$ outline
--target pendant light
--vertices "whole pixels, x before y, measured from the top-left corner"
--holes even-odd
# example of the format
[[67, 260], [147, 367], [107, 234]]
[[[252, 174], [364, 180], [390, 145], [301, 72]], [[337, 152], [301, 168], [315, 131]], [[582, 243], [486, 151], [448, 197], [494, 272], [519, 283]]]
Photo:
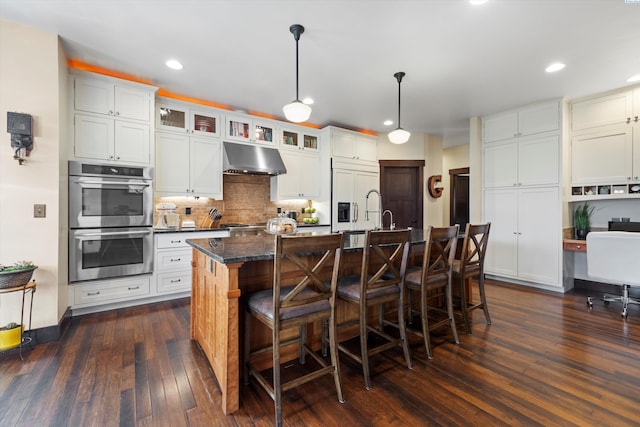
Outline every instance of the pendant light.
[[298, 43], [300, 36], [304, 31], [304, 27], [298, 24], [290, 25], [289, 31], [294, 35], [294, 37], [296, 44], [296, 99], [283, 107], [283, 111], [287, 120], [297, 123], [303, 122], [309, 119], [312, 109], [307, 105], [303, 103], [299, 100], [298, 81]]
[[401, 96], [400, 87], [402, 79], [406, 74], [403, 72], [398, 72], [393, 75], [397, 79], [398, 85], [398, 127], [393, 131], [388, 134], [389, 142], [396, 144], [402, 144], [407, 142], [411, 133], [401, 128], [400, 123], [401, 125], [400, 118], [401, 118], [400, 109]]

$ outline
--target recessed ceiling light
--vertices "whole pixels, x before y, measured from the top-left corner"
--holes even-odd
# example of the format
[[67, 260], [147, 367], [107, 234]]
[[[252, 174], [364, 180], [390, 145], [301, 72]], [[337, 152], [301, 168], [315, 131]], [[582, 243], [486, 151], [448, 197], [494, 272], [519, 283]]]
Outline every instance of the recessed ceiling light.
[[548, 66], [545, 70], [546, 72], [550, 73], [559, 71], [565, 68], [565, 64], [563, 63], [552, 63], [552, 64]]
[[183, 66], [179, 61], [175, 60], [169, 60], [166, 62], [166, 66], [172, 69], [176, 70], [180, 70], [184, 67]]
[[489, 0], [469, 0], [469, 3], [472, 5], [481, 5], [487, 2]]
[[313, 99], [309, 97], [305, 97], [302, 101], [303, 104], [310, 105], [314, 104], [314, 100]]
[[393, 123], [393, 121], [391, 120], [385, 120], [383, 123], [384, 126], [391, 126]]
[[627, 82], [633, 83], [631, 82], [636, 82], [640, 81], [640, 74], [637, 74], [627, 79]]

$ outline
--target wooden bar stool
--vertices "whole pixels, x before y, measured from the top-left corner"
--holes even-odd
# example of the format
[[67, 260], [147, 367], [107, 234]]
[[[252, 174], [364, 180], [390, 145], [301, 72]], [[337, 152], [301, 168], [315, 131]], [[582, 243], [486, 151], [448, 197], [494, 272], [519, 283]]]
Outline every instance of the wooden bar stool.
[[[402, 347], [408, 369], [412, 368], [410, 355], [406, 337], [406, 330], [403, 311], [403, 294], [402, 287], [405, 274], [409, 250], [410, 236], [410, 230], [388, 230], [372, 231], [366, 231], [363, 253], [362, 265], [360, 274], [353, 275], [340, 278], [337, 293], [339, 299], [359, 306], [359, 319], [355, 321], [359, 324], [360, 336], [360, 350], [359, 355], [340, 343], [338, 347], [343, 353], [362, 364], [366, 390], [371, 388], [370, 379], [369, 358], [374, 355], [393, 347], [398, 346]], [[390, 303], [396, 305], [398, 316], [398, 323], [384, 320], [384, 305]], [[379, 315], [378, 328], [368, 325], [368, 310], [369, 306], [378, 306]], [[387, 342], [370, 349], [368, 345], [368, 332], [373, 332]], [[396, 338], [384, 332], [384, 325], [398, 327], [400, 337]], [[348, 322], [339, 326], [351, 326], [355, 322]]]
[[[475, 309], [482, 308], [484, 312], [486, 323], [490, 325], [491, 321], [486, 300], [484, 285], [484, 263], [491, 223], [474, 225], [467, 224], [461, 254], [461, 259], [453, 261], [453, 281], [459, 285], [460, 306], [467, 334], [471, 335], [471, 323], [469, 317], [469, 313]], [[475, 304], [469, 299], [470, 289], [468, 294], [466, 284], [467, 280], [476, 276], [480, 295], [480, 302]]]
[[[452, 298], [452, 268], [455, 257], [459, 229], [459, 225], [449, 227], [435, 228], [429, 225], [425, 239], [425, 251], [421, 270], [409, 272], [405, 278], [405, 286], [407, 293], [420, 292], [420, 313], [422, 330], [418, 331], [410, 328], [407, 330], [425, 338], [424, 339], [428, 359], [433, 358], [430, 340], [430, 331], [445, 325], [450, 326], [455, 343], [459, 344], [454, 317]], [[443, 311], [447, 317], [429, 325], [428, 314], [429, 309], [435, 311]], [[429, 300], [438, 299], [441, 304], [443, 296], [446, 304], [446, 311], [438, 305], [431, 306], [427, 304]], [[409, 320], [413, 317], [411, 304], [409, 306]]]
[[[344, 243], [344, 234], [331, 234], [312, 236], [276, 236], [273, 288], [253, 293], [248, 296], [245, 313], [244, 356], [245, 365], [244, 374], [244, 381], [247, 385], [251, 374], [275, 402], [276, 426], [282, 426], [282, 409], [281, 396], [283, 392], [326, 374], [333, 375], [339, 402], [344, 402], [338, 355], [336, 334], [335, 303], [338, 273], [341, 265], [341, 254]], [[289, 343], [280, 341], [280, 331], [299, 326], [299, 341], [299, 362], [304, 365], [307, 353], [317, 361], [320, 368], [284, 383], [281, 382], [280, 346]], [[331, 363], [327, 363], [306, 344], [306, 325], [317, 321], [322, 322], [328, 318], [330, 355]], [[272, 347], [265, 349], [251, 350], [250, 332], [252, 328], [251, 321], [255, 318], [272, 330]], [[273, 353], [273, 384], [271, 384], [253, 364], [253, 357], [270, 349]], [[291, 286], [282, 286], [291, 282], [292, 276], [298, 282]]]

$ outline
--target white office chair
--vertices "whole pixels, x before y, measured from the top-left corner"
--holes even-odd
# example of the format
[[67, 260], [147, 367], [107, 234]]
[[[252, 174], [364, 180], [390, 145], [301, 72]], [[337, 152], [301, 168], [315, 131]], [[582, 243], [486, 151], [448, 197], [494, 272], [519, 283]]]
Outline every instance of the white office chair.
[[[623, 304], [621, 316], [628, 317], [627, 304], [640, 304], [640, 300], [636, 300], [629, 297], [629, 286], [640, 286], [640, 233], [612, 231], [592, 232], [587, 235], [587, 260], [588, 274], [590, 278], [623, 286], [623, 296], [609, 296], [605, 294], [603, 298], [605, 304], [612, 301], [619, 301]], [[591, 297], [588, 297], [588, 306], [592, 306]]]

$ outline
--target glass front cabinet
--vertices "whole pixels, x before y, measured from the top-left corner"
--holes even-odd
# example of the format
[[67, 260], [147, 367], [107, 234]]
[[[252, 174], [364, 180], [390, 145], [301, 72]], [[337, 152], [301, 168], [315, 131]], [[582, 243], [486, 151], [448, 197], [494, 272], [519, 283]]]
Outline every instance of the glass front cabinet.
[[280, 143], [280, 148], [287, 149], [306, 150], [312, 152], [318, 152], [319, 146], [318, 147], [319, 139], [317, 134], [303, 130], [283, 129], [282, 131]]
[[156, 109], [156, 126], [158, 129], [181, 132], [201, 136], [220, 137], [220, 116], [216, 110], [209, 110], [204, 107], [201, 109], [195, 109], [177, 104], [157, 104]]
[[243, 142], [258, 143], [268, 145], [275, 145], [275, 138], [277, 129], [274, 122], [272, 122], [267, 119], [256, 119], [245, 116], [241, 116], [227, 115], [225, 122], [225, 139]]

